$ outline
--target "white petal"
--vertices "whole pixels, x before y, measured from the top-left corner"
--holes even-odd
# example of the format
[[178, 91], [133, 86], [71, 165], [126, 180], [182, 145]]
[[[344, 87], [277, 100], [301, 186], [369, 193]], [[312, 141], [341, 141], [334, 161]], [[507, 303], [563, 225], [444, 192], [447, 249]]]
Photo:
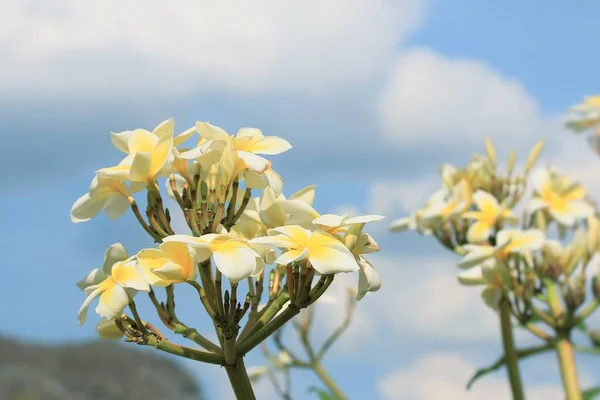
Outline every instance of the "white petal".
[[78, 320], [80, 325], [83, 325], [85, 323], [87, 316], [88, 309], [91, 302], [102, 293], [104, 289], [99, 287], [98, 287], [89, 294], [80, 308], [78, 312]]
[[170, 118], [158, 124], [155, 128], [152, 133], [158, 137], [160, 138], [161, 137], [167, 135], [173, 136], [174, 134], [174, 118]]
[[548, 206], [546, 202], [545, 202], [541, 199], [537, 197], [532, 197], [527, 208], [528, 213], [532, 214], [533, 213], [541, 209], [547, 208]]
[[301, 201], [309, 205], [313, 205], [315, 198], [315, 193], [316, 185], [310, 185], [296, 192], [289, 197], [289, 200], [296, 200]]
[[385, 216], [379, 215], [362, 215], [364, 216], [359, 216], [346, 219], [344, 222], [345, 225], [360, 224], [372, 222], [377, 221], [384, 219], [385, 219]]
[[586, 218], [590, 216], [594, 213], [594, 208], [590, 204], [583, 200], [576, 200], [569, 203], [569, 212], [576, 218]]
[[498, 311], [499, 303], [502, 297], [502, 289], [493, 287], [489, 287], [484, 289], [481, 296], [485, 303], [490, 307]]
[[123, 244], [119, 243], [115, 243], [108, 248], [105, 253], [104, 258], [103, 266], [103, 270], [106, 275], [110, 275], [112, 267], [116, 262], [122, 261], [126, 260], [129, 256]]
[[212, 256], [213, 262], [217, 269], [232, 282], [238, 282], [252, 275], [257, 267], [257, 262], [256, 260], [257, 254], [248, 247], [238, 246], [240, 247], [230, 248], [224, 251], [215, 251]]
[[179, 281], [187, 280], [188, 277], [186, 275], [185, 270], [181, 265], [171, 262], [165, 264], [159, 268], [152, 271], [154, 274], [163, 279]]
[[367, 292], [375, 292], [379, 290], [381, 286], [381, 280], [380, 276], [377, 272], [373, 267], [369, 261], [361, 257], [360, 260], [359, 265], [361, 269], [359, 271], [359, 277], [358, 288], [356, 298], [357, 300], [361, 300]]
[[417, 228], [416, 222], [414, 216], [406, 217], [394, 220], [390, 224], [388, 228], [390, 232], [401, 232], [407, 230], [413, 230]]
[[197, 131], [195, 126], [186, 130], [180, 134], [175, 137], [173, 142], [174, 146], [179, 146], [191, 138]]
[[481, 285], [486, 283], [483, 278], [482, 269], [480, 266], [475, 266], [471, 268], [458, 274], [458, 279], [461, 284], [466, 285]]
[[465, 249], [471, 249], [467, 253], [459, 263], [458, 266], [462, 268], [469, 268], [479, 264], [489, 258], [493, 256], [494, 247], [489, 246], [464, 246]]
[[128, 144], [129, 138], [133, 132], [134, 131], [125, 131], [117, 133], [111, 132], [111, 141], [114, 146], [121, 151], [127, 154], [129, 154], [129, 149]]
[[127, 198], [120, 194], [115, 194], [108, 197], [108, 198], [104, 208], [105, 213], [113, 220], [115, 220], [124, 214], [129, 208], [130, 204]]
[[167, 237], [163, 239], [163, 242], [178, 242], [185, 243], [193, 247], [198, 248], [210, 248], [210, 239], [213, 239], [213, 237], [207, 237], [210, 235], [203, 235], [203, 237], [199, 238], [193, 236], [180, 234], [175, 234], [177, 235], [172, 235]]
[[264, 158], [255, 154], [249, 152], [243, 151], [237, 151], [238, 155], [245, 163], [248, 168], [259, 174], [261, 174], [270, 166], [270, 162]]
[[101, 339], [108, 340], [119, 340], [125, 335], [116, 324], [114, 320], [102, 320], [96, 325], [96, 330]]
[[98, 214], [104, 207], [106, 203], [107, 197], [105, 196], [101, 196], [91, 197], [88, 192], [76, 200], [71, 209], [71, 221], [75, 223], [84, 222], [89, 220]]
[[270, 168], [263, 172], [263, 178], [267, 180], [268, 186], [275, 192], [276, 196], [280, 196], [282, 192], [283, 186], [283, 180], [279, 174]]
[[342, 223], [344, 220], [345, 216], [341, 215], [329, 214], [324, 214], [312, 220], [312, 223], [328, 227], [338, 227], [343, 224]]
[[298, 261], [308, 257], [309, 252], [307, 247], [301, 251], [299, 250], [290, 250], [280, 255], [275, 261], [276, 264], [286, 265], [296, 261]]
[[319, 216], [319, 213], [309, 204], [301, 200], [290, 200], [279, 201], [281, 207], [283, 211], [289, 215], [287, 222], [287, 224], [291, 225], [298, 224], [303, 224], [309, 222], [315, 218]]
[[152, 158], [152, 153], [148, 152], [138, 152], [134, 157], [129, 173], [129, 177], [132, 181], [136, 181], [141, 182], [146, 181], [153, 177], [151, 176]]
[[534, 189], [539, 193], [543, 192], [545, 187], [550, 184], [550, 173], [548, 169], [544, 167], [542, 168], [538, 168], [531, 173], [530, 181]]
[[116, 284], [104, 291], [100, 297], [98, 305], [95, 310], [100, 316], [108, 320], [111, 320], [121, 316], [124, 308], [129, 304], [129, 298], [125, 289], [119, 285]]
[[76, 284], [81, 290], [85, 290], [87, 288], [91, 286], [97, 285], [101, 282], [107, 278], [107, 274], [103, 270], [99, 268], [95, 268], [85, 277]]
[[227, 132], [220, 128], [209, 123], [201, 122], [196, 122], [196, 128], [201, 137], [207, 140], [226, 140], [229, 136]]

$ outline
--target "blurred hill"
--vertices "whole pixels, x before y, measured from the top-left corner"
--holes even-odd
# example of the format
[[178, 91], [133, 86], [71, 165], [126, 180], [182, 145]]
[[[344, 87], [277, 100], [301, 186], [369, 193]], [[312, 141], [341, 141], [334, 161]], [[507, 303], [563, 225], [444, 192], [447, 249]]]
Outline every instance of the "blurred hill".
[[23, 342], [0, 336], [0, 400], [160, 400], [164, 399], [187, 400], [198, 400], [204, 398], [197, 382], [183, 367], [165, 357], [137, 349], [135, 345], [126, 346], [106, 341], [96, 341], [80, 344], [56, 345], [45, 345]]

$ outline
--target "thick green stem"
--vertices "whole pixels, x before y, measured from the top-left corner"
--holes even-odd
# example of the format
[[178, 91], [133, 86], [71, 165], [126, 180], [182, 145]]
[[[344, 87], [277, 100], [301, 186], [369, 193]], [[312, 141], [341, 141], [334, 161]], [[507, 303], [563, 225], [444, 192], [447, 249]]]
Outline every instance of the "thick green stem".
[[579, 387], [577, 373], [572, 344], [568, 335], [559, 335], [556, 342], [556, 349], [561, 373], [561, 377], [566, 395], [566, 400], [581, 400], [582, 396]]
[[336, 400], [344, 400], [348, 399], [341, 389], [329, 375], [325, 370], [322, 365], [318, 360], [312, 363], [312, 368], [315, 373], [332, 394], [334, 395]]
[[256, 400], [246, 369], [244, 365], [243, 358], [239, 357], [233, 365], [225, 365], [226, 370], [233, 390], [237, 400]]
[[562, 327], [562, 329], [557, 329], [556, 350], [563, 384], [567, 400], [578, 400], [582, 399], [581, 393], [579, 387], [576, 366], [573, 351], [573, 346], [570, 340], [570, 329], [564, 326], [565, 319], [563, 304], [559, 296], [559, 288], [557, 283], [548, 280], [544, 282], [547, 293], [547, 301], [552, 313], [558, 327]]
[[500, 317], [503, 347], [506, 359], [507, 370], [511, 388], [512, 395], [514, 400], [523, 400], [525, 399], [519, 371], [518, 359], [518, 355], [515, 347], [512, 326], [510, 319], [510, 306], [508, 298], [504, 296], [501, 301], [500, 308]]

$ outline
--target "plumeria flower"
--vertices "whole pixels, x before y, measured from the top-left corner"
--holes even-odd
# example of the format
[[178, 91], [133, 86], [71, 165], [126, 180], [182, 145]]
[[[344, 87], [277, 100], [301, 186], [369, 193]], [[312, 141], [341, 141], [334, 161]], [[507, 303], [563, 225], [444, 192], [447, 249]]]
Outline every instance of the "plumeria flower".
[[85, 322], [89, 305], [96, 297], [100, 297], [98, 305], [95, 310], [100, 316], [106, 319], [114, 319], [122, 315], [123, 310], [129, 303], [130, 296], [133, 297], [137, 291], [149, 292], [150, 288], [148, 284], [139, 274], [135, 266], [135, 259], [132, 257], [122, 261], [118, 261], [111, 267], [110, 274], [103, 280], [97, 284], [86, 287], [84, 291], [88, 295], [81, 307], [78, 313], [78, 318], [80, 325]]
[[253, 250], [245, 240], [234, 238], [226, 234], [218, 234], [212, 233], [197, 237], [185, 235], [173, 235], [163, 239], [163, 243], [177, 242], [186, 244], [192, 247], [196, 252], [196, 260], [201, 263], [211, 258], [216, 268], [232, 282], [237, 282], [248, 277], [258, 275], [264, 268], [264, 260], [257, 252]]
[[126, 212], [130, 204], [128, 198], [131, 194], [143, 189], [143, 185], [133, 184], [129, 187], [119, 180], [102, 176], [96, 175], [92, 181], [88, 192], [76, 200], [71, 209], [71, 221], [75, 223], [84, 222], [88, 221], [95, 216], [102, 210], [112, 219], [116, 219]]
[[491, 262], [487, 261], [482, 264], [479, 268], [473, 268], [458, 275], [459, 282], [465, 285], [486, 285], [481, 295], [486, 304], [490, 307], [497, 310], [504, 291], [506, 286], [510, 280], [510, 273], [505, 264]]
[[146, 282], [153, 286], [160, 287], [164, 287], [174, 283], [180, 283], [186, 281], [195, 280], [197, 273], [197, 267], [194, 255], [187, 244], [178, 242], [165, 242], [155, 249], [145, 249], [140, 251], [137, 255], [137, 261], [136, 265], [140, 274]]
[[572, 226], [577, 219], [587, 218], [594, 213], [594, 209], [584, 200], [585, 196], [585, 191], [581, 185], [571, 182], [567, 177], [558, 175], [549, 168], [539, 168], [532, 175], [532, 181], [536, 196], [532, 198], [528, 210], [531, 213], [541, 210], [546, 210], [553, 219], [565, 226]]
[[288, 225], [268, 230], [269, 236], [256, 238], [249, 241], [250, 244], [266, 245], [287, 250], [276, 259], [274, 263], [285, 265], [299, 260], [307, 259], [316, 271], [322, 274], [332, 274], [340, 272], [348, 272], [360, 270], [353, 255], [340, 240], [328, 233], [320, 230], [312, 232], [297, 225]]
[[539, 250], [543, 245], [545, 240], [545, 236], [543, 232], [537, 229], [520, 230], [516, 229], [503, 229], [498, 232], [496, 236], [496, 246], [484, 245], [477, 245], [469, 244], [463, 246], [467, 253], [458, 265], [463, 268], [469, 268], [479, 264], [488, 259], [493, 258], [500, 261], [505, 261], [510, 254]]
[[302, 189], [287, 198], [282, 194], [278, 195], [270, 188], [265, 188], [259, 199], [258, 206], [258, 215], [267, 229], [269, 229], [289, 224], [302, 224], [310, 221], [319, 214], [312, 206], [314, 199], [314, 185]]
[[487, 241], [491, 232], [500, 222], [505, 221], [513, 224], [519, 222], [510, 209], [506, 209], [499, 204], [496, 198], [487, 192], [478, 189], [473, 196], [473, 200], [479, 211], [466, 212], [461, 216], [464, 218], [474, 219], [475, 221], [470, 227], [467, 232], [467, 240], [471, 243], [478, 243]]
[[189, 174], [189, 165], [191, 160], [195, 161], [195, 164], [192, 164], [194, 171], [199, 165], [203, 168], [208, 168], [218, 162], [221, 158], [222, 152], [226, 145], [226, 143], [221, 141], [209, 141], [193, 149], [178, 149], [175, 147], [172, 148], [172, 157], [170, 171], [172, 172], [176, 172], [184, 176], [192, 176], [193, 174]]
[[427, 220], [439, 218], [448, 218], [462, 213], [471, 203], [472, 194], [471, 193], [471, 188], [466, 180], [462, 180], [449, 192], [444, 189], [437, 192], [429, 199], [426, 205], [420, 212], [420, 218], [425, 221]]
[[586, 97], [581, 105], [579, 104], [569, 109], [567, 115], [566, 122], [566, 126], [578, 133], [593, 127], [600, 125], [600, 95]]
[[[248, 170], [243, 173], [249, 187], [265, 188], [268, 184], [279, 195], [281, 191], [282, 183], [280, 176], [271, 169], [271, 162], [257, 154], [274, 155], [282, 153], [290, 149], [291, 145], [284, 139], [274, 136], [264, 136], [259, 129], [251, 128], [241, 128], [234, 138], [234, 147], [239, 158], [243, 160]], [[201, 137], [199, 144], [209, 140], [215, 140], [226, 141], [230, 137], [228, 133], [220, 128], [205, 122], [196, 122], [196, 128]]]
[[332, 214], [323, 214], [313, 220], [312, 223], [316, 225], [323, 230], [333, 234], [346, 231], [349, 226], [356, 224], [364, 224], [384, 219], [386, 217], [379, 215], [366, 215], [349, 218], [348, 219], [347, 214], [340, 215]]
[[129, 180], [137, 182], [148, 182], [154, 180], [160, 173], [172, 154], [174, 121], [171, 118], [158, 125], [152, 132], [142, 129], [137, 129], [133, 131], [128, 131], [117, 134], [112, 134], [113, 144], [119, 149], [129, 155], [116, 166], [105, 168], [96, 171], [101, 175], [121, 180]]
[[106, 250], [102, 268], [95, 268], [81, 280], [76, 284], [81, 290], [85, 290], [87, 288], [98, 284], [110, 276], [112, 267], [115, 263], [126, 260], [129, 256], [124, 246], [120, 243], [115, 243]]

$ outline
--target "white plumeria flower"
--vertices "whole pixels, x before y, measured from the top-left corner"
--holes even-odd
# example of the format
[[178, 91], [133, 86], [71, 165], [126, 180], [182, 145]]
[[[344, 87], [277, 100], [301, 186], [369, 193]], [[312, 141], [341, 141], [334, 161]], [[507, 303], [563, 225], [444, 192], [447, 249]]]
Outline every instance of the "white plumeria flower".
[[[225, 143], [220, 141], [211, 141], [194, 149], [189, 150], [173, 148], [171, 158], [168, 164], [168, 171], [165, 172], [177, 173], [187, 178], [193, 176], [197, 167], [208, 168], [216, 163], [220, 160]], [[192, 159], [195, 163], [191, 162]]]
[[141, 278], [135, 266], [135, 259], [132, 257], [129, 259], [115, 263], [111, 268], [110, 275], [96, 285], [86, 287], [84, 291], [88, 295], [81, 307], [78, 313], [78, 318], [80, 325], [85, 322], [89, 305], [96, 297], [100, 297], [98, 305], [95, 310], [100, 316], [106, 319], [114, 319], [122, 315], [123, 310], [129, 303], [129, 297], [134, 296], [137, 291], [149, 292], [150, 288], [147, 282]]
[[585, 190], [578, 184], [574, 184], [566, 176], [560, 176], [548, 168], [540, 168], [534, 171], [531, 178], [535, 192], [535, 197], [532, 198], [528, 210], [531, 213], [540, 210], [547, 210], [551, 217], [559, 223], [566, 226], [572, 226], [576, 220], [586, 218], [594, 213], [594, 209], [584, 200], [585, 196]]
[[140, 251], [137, 255], [137, 261], [136, 266], [140, 274], [150, 285], [158, 287], [165, 287], [175, 283], [180, 283], [186, 281], [195, 280], [197, 273], [197, 267], [194, 255], [187, 244], [178, 242], [164, 242], [156, 249], [145, 249]]
[[567, 127], [578, 133], [585, 131], [596, 126], [600, 125], [600, 95], [586, 97], [582, 104], [575, 105], [568, 110], [565, 123]]
[[[234, 148], [239, 158], [244, 162], [247, 171], [244, 171], [244, 177], [248, 187], [262, 188], [269, 186], [279, 195], [283, 184], [281, 178], [276, 172], [271, 169], [271, 162], [257, 154], [271, 155], [280, 154], [290, 149], [291, 145], [284, 139], [274, 136], [264, 136], [259, 129], [251, 128], [240, 128], [234, 138]], [[201, 137], [199, 144], [209, 140], [227, 141], [230, 136], [227, 132], [220, 128], [205, 122], [196, 122], [196, 128]]]
[[258, 215], [267, 229], [269, 229], [289, 224], [299, 224], [306, 223], [318, 216], [318, 212], [312, 207], [314, 200], [314, 185], [302, 189], [287, 198], [282, 194], [278, 195], [270, 188], [265, 188], [259, 199], [258, 206]]
[[131, 194], [143, 189], [143, 185], [133, 184], [129, 187], [119, 180], [96, 175], [93, 179], [90, 185], [89, 192], [85, 194], [76, 200], [71, 209], [71, 221], [75, 223], [84, 222], [88, 221], [95, 216], [102, 210], [112, 219], [116, 219], [127, 211], [130, 204], [128, 198]]
[[505, 264], [500, 262], [493, 262], [493, 260], [488, 260], [480, 265], [458, 275], [459, 282], [465, 285], [484, 285], [486, 286], [482, 292], [482, 297], [487, 305], [494, 309], [497, 309], [505, 287], [509, 281], [510, 273]]
[[211, 258], [216, 268], [232, 282], [237, 282], [251, 276], [258, 275], [264, 268], [264, 261], [262, 257], [253, 250], [245, 240], [234, 238], [226, 234], [207, 234], [200, 237], [196, 237], [185, 235], [173, 235], [163, 239], [163, 243], [176, 242], [184, 243], [196, 250], [196, 260], [201, 263]]
[[268, 230], [269, 236], [256, 238], [249, 241], [250, 244], [266, 245], [287, 250], [275, 260], [275, 263], [285, 265], [304, 259], [308, 259], [313, 268], [318, 272], [322, 274], [332, 274], [340, 272], [348, 272], [357, 271], [359, 267], [353, 255], [340, 240], [328, 233], [320, 230], [312, 232], [297, 225], [289, 225]]
[[545, 236], [543, 232], [537, 229], [520, 230], [516, 229], [505, 229], [499, 231], [496, 237], [496, 246], [482, 245], [467, 245], [463, 246], [467, 253], [458, 265], [463, 268], [469, 268], [481, 263], [487, 259], [494, 257], [500, 260], [506, 260], [511, 253], [518, 253], [539, 250], [543, 245], [545, 240]]
[[472, 196], [471, 192], [471, 188], [469, 184], [466, 180], [461, 180], [450, 192], [444, 189], [440, 190], [430, 197], [424, 208], [420, 211], [419, 216], [421, 220], [426, 221], [438, 218], [447, 218], [462, 213], [470, 205]]
[[84, 290], [89, 287], [98, 284], [110, 276], [112, 267], [115, 263], [126, 260], [129, 256], [124, 246], [120, 243], [115, 243], [107, 249], [104, 256], [104, 260], [102, 268], [95, 268], [81, 280], [76, 284], [80, 289]]
[[96, 172], [104, 176], [110, 177], [121, 180], [129, 180], [137, 182], [149, 182], [154, 180], [160, 173], [172, 154], [174, 122], [172, 118], [158, 125], [152, 132], [142, 129], [137, 129], [133, 131], [128, 131], [117, 134], [112, 133], [113, 144], [128, 155], [117, 166], [100, 169]]
[[462, 216], [463, 218], [474, 219], [475, 221], [470, 227], [467, 232], [467, 240], [471, 243], [479, 243], [487, 241], [491, 232], [499, 222], [504, 221], [514, 224], [518, 221], [510, 209], [506, 209], [500, 205], [495, 197], [485, 191], [479, 190], [473, 194], [473, 200], [479, 210], [466, 212]]
[[384, 219], [386, 217], [379, 215], [366, 215], [349, 218], [348, 219], [347, 214], [340, 215], [332, 214], [324, 214], [312, 220], [312, 223], [319, 227], [319, 228], [332, 234], [345, 231], [350, 226], [356, 224], [364, 224]]

